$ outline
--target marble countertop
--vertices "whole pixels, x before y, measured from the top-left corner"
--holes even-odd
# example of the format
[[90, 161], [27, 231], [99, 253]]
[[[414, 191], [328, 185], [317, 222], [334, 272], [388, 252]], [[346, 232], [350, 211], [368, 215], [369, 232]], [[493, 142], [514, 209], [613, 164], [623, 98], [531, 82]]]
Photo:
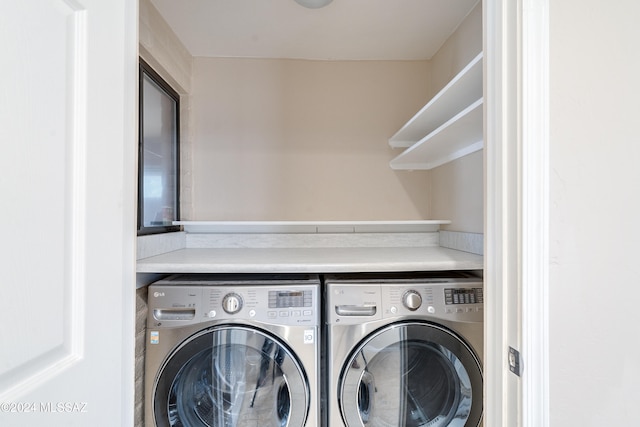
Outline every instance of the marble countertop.
[[138, 260], [137, 269], [139, 273], [296, 273], [302, 272], [309, 273], [408, 271], [464, 270], [478, 270], [483, 268], [483, 256], [475, 254], [436, 246], [422, 247], [346, 247], [270, 248], [241, 247], [231, 248], [184, 248]]

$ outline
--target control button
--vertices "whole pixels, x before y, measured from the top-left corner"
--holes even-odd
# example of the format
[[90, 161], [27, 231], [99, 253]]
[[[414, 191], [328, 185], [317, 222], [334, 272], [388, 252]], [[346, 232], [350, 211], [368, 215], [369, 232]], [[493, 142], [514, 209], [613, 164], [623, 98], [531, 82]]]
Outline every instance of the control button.
[[230, 293], [224, 296], [222, 303], [222, 306], [225, 312], [229, 314], [233, 314], [238, 313], [242, 308], [243, 302], [241, 296], [235, 293]]
[[435, 307], [431, 306], [428, 306], [427, 311], [428, 313], [433, 314], [436, 312], [436, 311]]
[[301, 311], [297, 310], [295, 310], [292, 312], [292, 316], [296, 317], [300, 317], [301, 315]]
[[414, 311], [420, 307], [422, 303], [422, 298], [418, 292], [414, 290], [408, 290], [403, 296], [403, 304], [408, 310]]
[[455, 311], [456, 309], [456, 313], [464, 313], [464, 308], [456, 308]]
[[392, 314], [396, 314], [397, 312], [397, 308], [394, 306], [393, 305], [390, 309], [390, 311]]
[[277, 312], [275, 311], [268, 311], [267, 314], [268, 318], [273, 319], [277, 318]]
[[280, 311], [279, 313], [279, 317], [289, 317], [289, 312], [287, 311]]
[[215, 310], [212, 310], [208, 312], [207, 316], [210, 318], [214, 318], [217, 314]]
[[311, 316], [313, 314], [312, 310], [304, 310], [303, 313], [304, 316]]
[[251, 317], [255, 317], [256, 313], [256, 311], [252, 309], [252, 310], [249, 311], [249, 316]]
[[468, 307], [467, 309], [466, 307], [466, 312], [471, 313], [469, 312], [474, 312], [474, 308], [472, 307]]
[[445, 289], [445, 304], [449, 305], [454, 303], [453, 296], [453, 290], [451, 289]]
[[453, 309], [451, 308], [446, 308], [445, 311], [447, 314], [451, 314], [453, 313]]

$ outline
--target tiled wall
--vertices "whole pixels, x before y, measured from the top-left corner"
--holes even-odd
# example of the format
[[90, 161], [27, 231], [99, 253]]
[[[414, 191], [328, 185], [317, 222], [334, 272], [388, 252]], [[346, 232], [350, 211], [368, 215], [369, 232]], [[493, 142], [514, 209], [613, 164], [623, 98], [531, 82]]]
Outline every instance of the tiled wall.
[[454, 232], [450, 231], [440, 230], [439, 235], [439, 242], [440, 246], [466, 252], [482, 255], [484, 254], [484, 234], [476, 233]]

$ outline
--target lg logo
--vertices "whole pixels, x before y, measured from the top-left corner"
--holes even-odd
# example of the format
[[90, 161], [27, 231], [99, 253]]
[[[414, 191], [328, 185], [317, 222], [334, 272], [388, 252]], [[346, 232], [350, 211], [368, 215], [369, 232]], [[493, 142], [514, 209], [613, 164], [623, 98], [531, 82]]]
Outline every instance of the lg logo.
[[165, 295], [165, 293], [163, 292], [157, 292], [157, 291], [153, 294], [155, 298], [160, 297], [164, 297]]

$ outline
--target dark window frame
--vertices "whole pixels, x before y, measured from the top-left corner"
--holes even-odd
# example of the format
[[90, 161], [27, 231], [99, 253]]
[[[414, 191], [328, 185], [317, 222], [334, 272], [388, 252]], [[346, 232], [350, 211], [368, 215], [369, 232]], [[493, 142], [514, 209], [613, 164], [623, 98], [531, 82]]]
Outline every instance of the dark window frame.
[[145, 76], [153, 82], [175, 102], [176, 109], [175, 120], [176, 129], [175, 140], [173, 150], [175, 165], [175, 193], [173, 197], [174, 220], [180, 220], [180, 95], [147, 63], [141, 58], [139, 58], [139, 94], [138, 107], [139, 133], [138, 138], [139, 142], [138, 147], [138, 198], [137, 221], [137, 236], [144, 235], [182, 231], [182, 226], [172, 225], [144, 226], [144, 178], [144, 117], [143, 103], [144, 99], [143, 84]]

